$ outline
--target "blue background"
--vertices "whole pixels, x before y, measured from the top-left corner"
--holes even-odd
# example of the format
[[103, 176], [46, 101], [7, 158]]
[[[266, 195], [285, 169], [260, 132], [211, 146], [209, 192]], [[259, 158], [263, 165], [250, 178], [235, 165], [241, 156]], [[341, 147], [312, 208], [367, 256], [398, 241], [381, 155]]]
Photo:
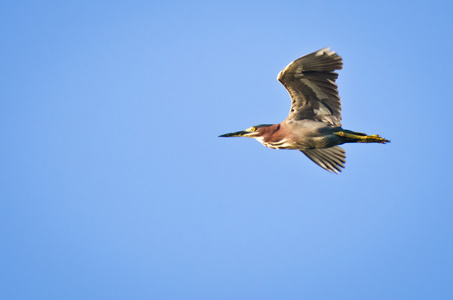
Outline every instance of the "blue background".
[[[453, 299], [453, 194], [451, 189], [452, 169], [452, 87], [453, 1], [44, 1], [2, 1], [0, 5], [0, 132], [0, 299]], [[264, 123], [280, 123], [289, 112], [290, 98], [276, 78], [279, 71], [294, 59], [328, 45], [345, 59], [338, 81], [342, 101], [344, 128], [385, 136], [392, 144], [345, 144], [348, 157], [345, 172], [337, 176], [321, 169], [298, 151], [270, 150], [250, 139], [220, 139], [217, 135]]]

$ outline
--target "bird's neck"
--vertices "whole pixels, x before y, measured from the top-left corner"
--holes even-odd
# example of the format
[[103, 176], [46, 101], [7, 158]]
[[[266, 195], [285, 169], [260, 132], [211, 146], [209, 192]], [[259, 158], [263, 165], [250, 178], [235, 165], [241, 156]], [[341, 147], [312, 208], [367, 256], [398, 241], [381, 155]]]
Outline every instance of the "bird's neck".
[[265, 142], [274, 141], [280, 134], [280, 129], [281, 125], [279, 124], [275, 124], [271, 125], [266, 128], [267, 132], [266, 136], [264, 140]]

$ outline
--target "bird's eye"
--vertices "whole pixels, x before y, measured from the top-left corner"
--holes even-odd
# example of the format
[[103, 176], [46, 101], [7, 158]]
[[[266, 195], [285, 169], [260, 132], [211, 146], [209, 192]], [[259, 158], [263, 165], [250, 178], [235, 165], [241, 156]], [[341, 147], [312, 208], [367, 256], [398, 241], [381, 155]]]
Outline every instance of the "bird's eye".
[[253, 132], [257, 130], [256, 129], [255, 127], [251, 127], [250, 130], [251, 131]]

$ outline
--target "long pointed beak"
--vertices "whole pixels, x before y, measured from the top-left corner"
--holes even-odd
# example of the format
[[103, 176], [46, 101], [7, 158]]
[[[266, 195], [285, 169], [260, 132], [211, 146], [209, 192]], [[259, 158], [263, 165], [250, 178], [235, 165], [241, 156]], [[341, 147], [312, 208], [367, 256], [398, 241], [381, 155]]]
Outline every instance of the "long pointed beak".
[[243, 131], [237, 131], [239, 132], [234, 132], [221, 135], [218, 137], [237, 137], [246, 136], [251, 132]]

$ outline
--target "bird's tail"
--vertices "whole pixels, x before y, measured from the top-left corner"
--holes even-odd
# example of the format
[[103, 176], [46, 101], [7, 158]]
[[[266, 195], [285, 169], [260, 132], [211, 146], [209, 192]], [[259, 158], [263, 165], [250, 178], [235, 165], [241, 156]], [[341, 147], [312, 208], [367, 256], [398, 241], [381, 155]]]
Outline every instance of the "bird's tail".
[[388, 143], [391, 141], [382, 137], [378, 135], [368, 135], [364, 133], [356, 132], [348, 130], [342, 130], [338, 132], [335, 132], [335, 136], [336, 135], [340, 137], [344, 140], [344, 143], [379, 143], [383, 144]]

